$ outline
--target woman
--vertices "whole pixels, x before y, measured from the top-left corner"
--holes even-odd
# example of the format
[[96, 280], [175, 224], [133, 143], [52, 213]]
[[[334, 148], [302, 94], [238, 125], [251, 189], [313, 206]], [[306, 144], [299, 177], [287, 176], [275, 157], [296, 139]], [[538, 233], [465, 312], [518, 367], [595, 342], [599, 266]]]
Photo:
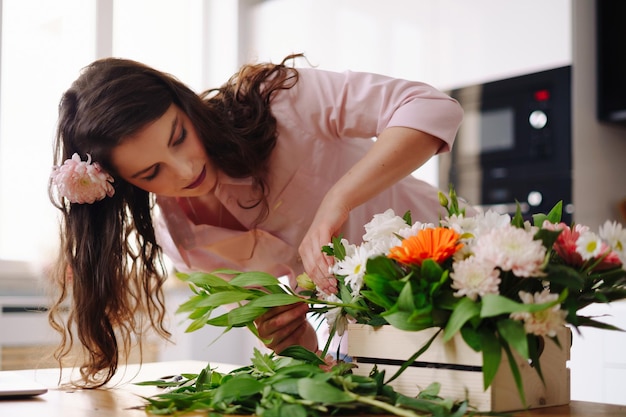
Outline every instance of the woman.
[[[100, 386], [108, 381], [116, 371], [120, 350], [128, 352], [132, 335], [145, 331], [144, 317], [163, 337], [168, 335], [162, 323], [164, 317], [162, 251], [182, 271], [210, 271], [224, 267], [240, 270], [260, 270], [291, 279], [305, 270], [323, 292], [334, 292], [336, 284], [328, 272], [330, 260], [320, 249], [339, 233], [351, 241], [358, 241], [372, 215], [391, 207], [401, 214], [410, 209], [414, 219], [437, 222], [441, 213], [435, 189], [409, 175], [438, 152], [449, 151], [463, 114], [458, 103], [428, 85], [366, 73], [336, 73], [286, 65], [300, 55], [293, 55], [278, 64], [246, 65], [220, 88], [198, 95], [171, 76], [129, 60], [103, 59], [90, 64], [61, 99], [55, 161], [50, 190], [53, 201], [63, 213], [62, 246], [56, 282], [60, 292], [49, 318], [54, 327], [68, 337], [57, 353], [62, 358], [73, 342], [68, 329], [74, 327], [89, 356], [81, 371], [86, 386]], [[276, 352], [297, 343], [315, 351], [318, 339], [306, 319], [306, 305], [276, 308], [257, 321], [260, 334]], [[63, 324], [58, 311], [71, 292], [72, 298], [69, 320]]]

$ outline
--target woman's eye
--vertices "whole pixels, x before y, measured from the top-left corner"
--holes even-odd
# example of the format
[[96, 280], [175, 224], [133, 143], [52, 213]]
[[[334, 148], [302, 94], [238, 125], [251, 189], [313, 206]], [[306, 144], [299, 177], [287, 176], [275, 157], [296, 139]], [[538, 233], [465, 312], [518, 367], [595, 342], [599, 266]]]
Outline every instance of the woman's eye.
[[173, 146], [179, 145], [185, 141], [187, 135], [187, 131], [184, 127], [181, 129], [181, 133], [180, 135], [173, 144]]
[[143, 178], [145, 180], [149, 181], [153, 179], [158, 175], [159, 171], [159, 166], [157, 165], [154, 169], [151, 174]]

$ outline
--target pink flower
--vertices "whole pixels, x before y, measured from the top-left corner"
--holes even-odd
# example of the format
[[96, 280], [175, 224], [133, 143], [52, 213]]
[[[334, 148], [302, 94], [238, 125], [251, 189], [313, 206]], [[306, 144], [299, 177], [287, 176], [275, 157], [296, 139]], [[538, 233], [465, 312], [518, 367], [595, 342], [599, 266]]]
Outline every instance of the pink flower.
[[[567, 264], [571, 266], [582, 266], [585, 262], [578, 247], [580, 242], [581, 237], [589, 233], [589, 227], [583, 225], [577, 224], [571, 228], [564, 223], [553, 224], [546, 221], [543, 225], [544, 229], [556, 231], [562, 230], [553, 246], [554, 249], [563, 260]], [[598, 255], [593, 257], [597, 259], [600, 257], [604, 257], [600, 263], [594, 269], [595, 271], [606, 270], [620, 265], [621, 261], [618, 254], [609, 247], [605, 242], [601, 242], [598, 251]]]
[[67, 198], [70, 202], [81, 204], [87, 203], [91, 204], [108, 196], [113, 196], [115, 191], [112, 185], [113, 179], [109, 174], [102, 170], [98, 163], [91, 163], [91, 156], [87, 153], [87, 161], [82, 161], [78, 154], [74, 153], [71, 159], [67, 159], [62, 165], [53, 167], [51, 177], [52, 183], [56, 185], [60, 196]]
[[543, 225], [544, 229], [555, 231], [561, 231], [556, 241], [553, 246], [553, 248], [566, 264], [573, 266], [581, 266], [583, 262], [582, 256], [577, 251], [577, 247], [576, 243], [581, 234], [587, 231], [588, 227], [580, 225], [575, 225], [573, 229], [564, 223], [553, 224], [546, 221]]
[[[544, 336], [554, 337], [559, 329], [563, 327], [566, 323], [567, 311], [561, 309], [559, 303], [547, 309], [532, 313], [522, 312], [511, 313], [511, 318], [515, 320], [523, 320], [526, 333]], [[546, 288], [541, 292], [537, 292], [533, 294], [522, 291], [519, 292], [519, 295], [524, 304], [541, 304], [551, 302], [558, 299], [558, 294], [550, 293]]]

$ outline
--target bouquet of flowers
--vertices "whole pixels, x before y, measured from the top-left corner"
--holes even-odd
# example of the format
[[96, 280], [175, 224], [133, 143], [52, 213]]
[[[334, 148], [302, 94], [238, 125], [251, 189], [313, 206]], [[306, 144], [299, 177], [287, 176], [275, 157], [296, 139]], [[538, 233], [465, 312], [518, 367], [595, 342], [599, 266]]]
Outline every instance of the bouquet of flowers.
[[[411, 221], [410, 212], [401, 217], [391, 210], [378, 214], [366, 225], [362, 243], [355, 244], [338, 237], [322, 250], [335, 258], [333, 272], [338, 281], [338, 294], [320, 294], [305, 275], [299, 277], [299, 286], [309, 289], [299, 295], [270, 275], [259, 272], [216, 271], [212, 273], [180, 274], [180, 278], [190, 283], [194, 294], [178, 311], [188, 313], [192, 321], [189, 332], [208, 324], [229, 328], [246, 326], [258, 336], [253, 321], [272, 307], [299, 302], [309, 303], [314, 314], [324, 315], [331, 329], [331, 336], [343, 332], [348, 322], [365, 323], [373, 326], [390, 325], [407, 332], [439, 327], [446, 342], [459, 332], [466, 344], [483, 355], [483, 374], [485, 390], [492, 384], [504, 351], [523, 400], [523, 389], [513, 352], [532, 362], [541, 378], [538, 347], [541, 338], [550, 338], [557, 343], [556, 331], [564, 326], [589, 326], [618, 330], [612, 326], [582, 314], [581, 309], [593, 303], [607, 303], [626, 298], [626, 231], [619, 223], [607, 221], [596, 234], [584, 225], [568, 225], [561, 222], [561, 202], [548, 213], [534, 215], [532, 221], [524, 220], [519, 209], [514, 216], [489, 211], [466, 217], [452, 188], [448, 195], [440, 193], [441, 204], [447, 209], [447, 216], [436, 225]], [[217, 317], [211, 317], [217, 307], [235, 303], [240, 305]], [[321, 354], [327, 353], [329, 343]]]
[[323, 295], [323, 299], [339, 305], [326, 313], [327, 322], [341, 334], [349, 321], [374, 325], [389, 324], [402, 330], [417, 331], [432, 327], [442, 328], [444, 343], [460, 332], [465, 342], [476, 351], [482, 352], [484, 389], [489, 387], [498, 369], [504, 351], [523, 400], [522, 384], [512, 350], [531, 363], [542, 379], [538, 346], [544, 336], [558, 344], [557, 331], [565, 325], [574, 327], [587, 326], [619, 330], [592, 317], [582, 315], [580, 310], [593, 303], [607, 303], [626, 298], [626, 230], [617, 222], [607, 222], [595, 233], [585, 226], [561, 224], [561, 202], [547, 214], [535, 214], [532, 223], [523, 219], [519, 210], [513, 217], [491, 211], [466, 217], [452, 188], [448, 196], [440, 193], [441, 202], [449, 214], [437, 224], [411, 223], [410, 212], [399, 218], [392, 210], [378, 214], [366, 225], [362, 243], [357, 245], [338, 238], [323, 250], [336, 258], [333, 271], [339, 282], [338, 295]]

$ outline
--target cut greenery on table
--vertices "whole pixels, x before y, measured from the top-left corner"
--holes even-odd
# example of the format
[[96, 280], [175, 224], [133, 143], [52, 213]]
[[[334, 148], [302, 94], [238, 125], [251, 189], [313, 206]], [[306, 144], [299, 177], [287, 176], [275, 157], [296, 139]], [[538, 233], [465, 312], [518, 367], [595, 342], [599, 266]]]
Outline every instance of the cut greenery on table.
[[438, 397], [439, 385], [434, 383], [420, 392], [417, 397], [411, 398], [398, 393], [390, 386], [383, 383], [384, 373], [374, 370], [370, 376], [360, 376], [350, 373], [350, 363], [340, 363], [328, 370], [323, 369], [324, 361], [317, 355], [301, 347], [292, 347], [284, 351], [281, 356], [261, 353], [255, 350], [251, 365], [237, 369], [226, 374], [220, 373], [208, 366], [197, 374], [184, 374], [178, 382], [149, 381], [138, 385], [154, 385], [167, 388], [165, 392], [147, 399], [146, 411], [152, 414], [165, 415], [189, 412], [209, 412], [209, 415], [216, 414], [254, 415], [266, 417], [301, 417], [366, 413], [381, 413], [409, 417], [423, 416], [444, 417], [459, 417], [472, 414], [467, 401], [453, 401]]

